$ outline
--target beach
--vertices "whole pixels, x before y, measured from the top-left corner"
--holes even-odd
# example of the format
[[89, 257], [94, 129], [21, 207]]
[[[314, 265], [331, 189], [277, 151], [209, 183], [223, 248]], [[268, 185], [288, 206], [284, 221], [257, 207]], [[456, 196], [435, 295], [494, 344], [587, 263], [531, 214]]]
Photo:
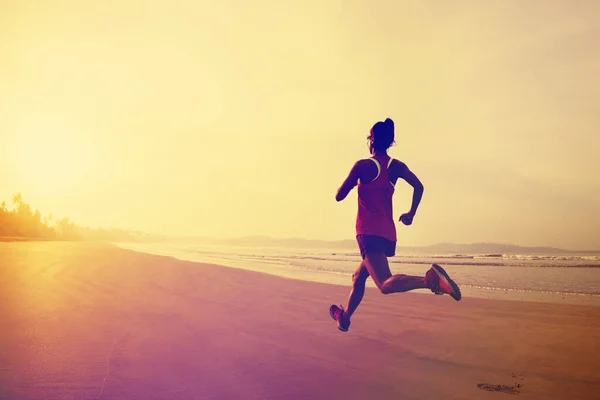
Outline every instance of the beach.
[[330, 304], [346, 304], [348, 287], [286, 278], [258, 272], [179, 260], [169, 257], [145, 254], [104, 244], [60, 242], [0, 242], [0, 399], [449, 399], [503, 399], [511, 393], [522, 399], [595, 399], [600, 391], [600, 312], [597, 306], [483, 299], [466, 297], [458, 304], [448, 296], [414, 293], [383, 295], [370, 287], [346, 334], [338, 331], [328, 312]]

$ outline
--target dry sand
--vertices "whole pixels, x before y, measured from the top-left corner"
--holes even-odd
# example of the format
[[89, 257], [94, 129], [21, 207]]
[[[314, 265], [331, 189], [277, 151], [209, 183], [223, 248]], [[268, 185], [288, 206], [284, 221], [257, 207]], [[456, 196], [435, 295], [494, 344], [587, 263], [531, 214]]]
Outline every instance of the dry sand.
[[[8, 399], [386, 399], [498, 399], [514, 397], [525, 399], [600, 399], [600, 307], [465, 298], [458, 304], [447, 296], [410, 293], [385, 296], [369, 289], [348, 333], [339, 332], [327, 312], [331, 303], [345, 303], [349, 288], [275, 277], [265, 274], [136, 253], [102, 244], [48, 243], [0, 243], [0, 399]], [[477, 384], [502, 385], [516, 389], [518, 395], [482, 390]]]

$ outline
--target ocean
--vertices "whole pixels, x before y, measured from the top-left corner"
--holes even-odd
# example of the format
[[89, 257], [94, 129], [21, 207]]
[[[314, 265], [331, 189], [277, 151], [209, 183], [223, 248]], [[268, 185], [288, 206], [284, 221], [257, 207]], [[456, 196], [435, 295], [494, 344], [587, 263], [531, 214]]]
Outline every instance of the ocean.
[[[432, 263], [440, 264], [460, 286], [464, 298], [469, 297], [576, 304], [600, 305], [600, 255], [569, 255], [467, 254], [398, 254], [389, 260], [392, 273], [423, 276]], [[249, 270], [290, 278], [339, 285], [351, 286], [351, 275], [361, 260], [358, 250], [258, 247], [236, 247], [217, 245], [199, 245], [164, 243], [116, 243], [119, 247], [145, 253], [172, 257], [182, 260], [213, 264]], [[375, 287], [369, 278], [368, 286]], [[425, 290], [418, 290], [422, 293], [431, 293]]]

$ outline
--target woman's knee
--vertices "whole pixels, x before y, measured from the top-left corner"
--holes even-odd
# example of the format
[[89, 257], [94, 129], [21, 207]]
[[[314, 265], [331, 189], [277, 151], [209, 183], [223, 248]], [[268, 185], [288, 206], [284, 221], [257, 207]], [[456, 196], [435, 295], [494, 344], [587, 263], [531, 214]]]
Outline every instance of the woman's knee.
[[406, 278], [406, 274], [399, 274], [390, 277], [383, 282], [380, 286], [378, 286], [382, 294], [388, 294], [395, 293], [399, 291], [404, 291], [402, 290], [398, 290], [398, 286], [394, 284], [400, 279], [405, 278]]
[[369, 275], [358, 271], [354, 273], [353, 272], [352, 278], [353, 286], [365, 286], [366, 282], [367, 279]]
[[362, 283], [366, 282], [367, 278], [369, 277], [369, 273], [366, 267], [363, 262], [357, 269], [356, 269], [352, 275], [352, 279], [353, 283], [358, 282], [360, 285], [361, 281]]
[[391, 286], [389, 280], [386, 281], [382, 283], [379, 287], [380, 292], [385, 295], [393, 293], [392, 287]]

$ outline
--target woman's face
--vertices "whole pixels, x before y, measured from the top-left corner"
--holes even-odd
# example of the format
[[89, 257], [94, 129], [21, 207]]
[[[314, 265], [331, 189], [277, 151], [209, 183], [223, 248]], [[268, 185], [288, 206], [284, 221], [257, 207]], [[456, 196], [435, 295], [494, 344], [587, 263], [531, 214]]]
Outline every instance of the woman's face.
[[367, 146], [370, 152], [371, 153], [372, 153], [372, 149], [373, 141], [374, 140], [372, 130], [367, 138]]

